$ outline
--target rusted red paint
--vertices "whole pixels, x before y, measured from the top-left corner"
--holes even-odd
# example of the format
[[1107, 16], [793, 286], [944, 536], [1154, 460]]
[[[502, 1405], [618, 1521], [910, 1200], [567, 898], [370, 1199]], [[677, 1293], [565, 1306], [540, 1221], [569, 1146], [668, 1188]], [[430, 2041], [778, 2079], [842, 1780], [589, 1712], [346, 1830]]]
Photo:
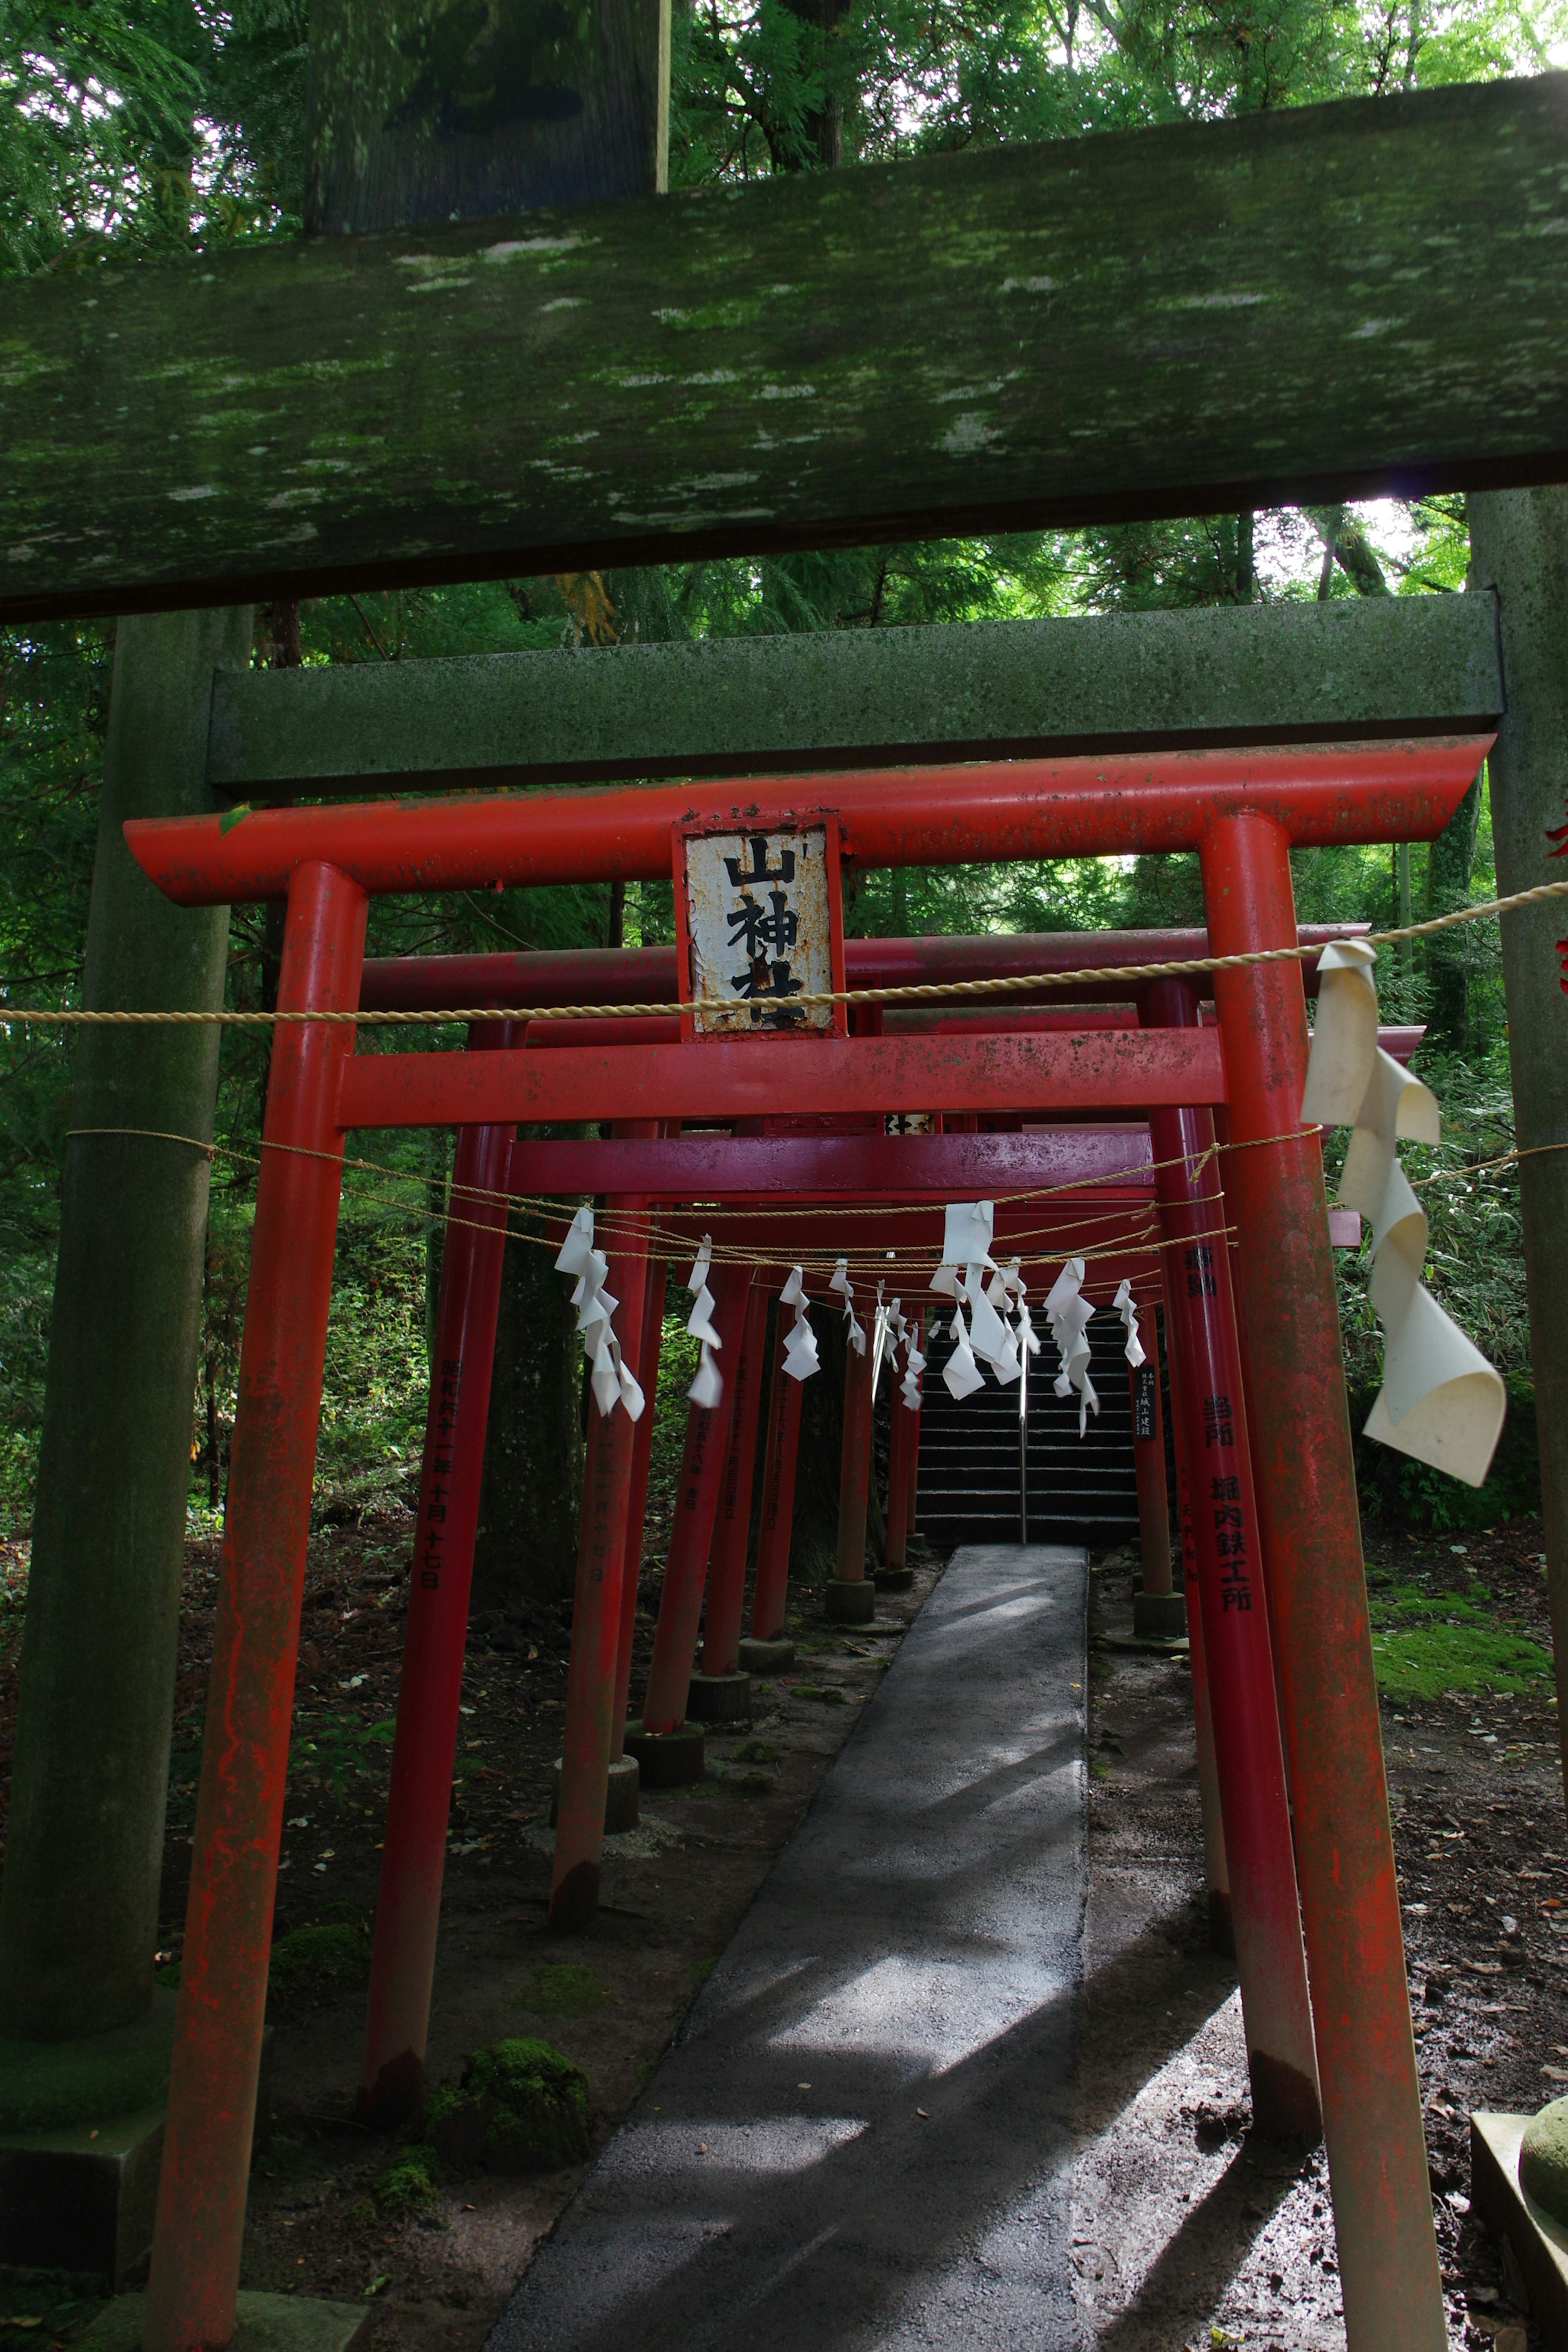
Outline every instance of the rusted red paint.
[[[735, 1386], [734, 1372], [752, 1283], [752, 1269], [724, 1265], [715, 1269], [710, 1282], [715, 1298], [714, 1325], [722, 1343], [717, 1358], [725, 1381], [721, 1402], [712, 1409], [690, 1406], [642, 1721], [647, 1732], [668, 1732], [682, 1724], [689, 1693], [712, 1532], [719, 1507]], [[733, 1049], [710, 1045], [697, 1050], [719, 1052]]]
[[[351, 1026], [281, 1029], [274, 1039], [253, 1234], [234, 1440], [154, 2241], [142, 2336], [148, 2352], [186, 2352], [226, 2345], [233, 2336], [279, 1843], [343, 1144], [335, 1118], [340, 1065], [353, 1049]], [[312, 864], [299, 870], [289, 893], [279, 1003], [352, 1008], [357, 1003], [367, 907], [363, 891], [331, 867]]]
[[[1227, 1250], [1217, 1234], [1224, 1206], [1214, 1169], [1212, 1118], [1194, 1109], [1151, 1114], [1163, 1228], [1176, 1247], [1167, 1253], [1166, 1313], [1172, 1352], [1180, 1360], [1190, 1518], [1229, 1875], [1233, 1926], [1257, 2126], [1270, 2137], [1316, 2144], [1321, 2127], [1313, 2039], [1259, 1538]], [[1167, 980], [1151, 989], [1152, 1017], [1197, 1019], [1196, 992], [1191, 983]]]
[[185, 818], [133, 821], [124, 828], [132, 855], [166, 895], [187, 906], [280, 898], [300, 862], [328, 858], [374, 894], [667, 877], [672, 826], [694, 824], [780, 831], [823, 810], [838, 813], [844, 859], [863, 868], [1195, 849], [1216, 817], [1247, 809], [1266, 811], [1300, 845], [1432, 837], [1442, 829], [1489, 750], [1491, 734], [1379, 743], [1004, 761], [728, 782], [719, 780], [593, 792], [370, 803]]
[[339, 1115], [346, 1128], [584, 1120], [616, 1111], [644, 1118], [762, 1118], [786, 1103], [794, 1112], [859, 1115], [927, 1107], [959, 1112], [1033, 1108], [1037, 1106], [1105, 1115], [1157, 1102], [1215, 1104], [1224, 1099], [1224, 1076], [1215, 1031], [1094, 1031], [952, 1036], [781, 1036], [701, 1040], [688, 1044], [563, 1047], [549, 1053], [470, 1055], [440, 1052], [357, 1055], [345, 1068]]
[[[476, 1536], [506, 1234], [504, 1190], [514, 1130], [504, 1127], [458, 1130], [454, 1156], [450, 1221], [446, 1233], [379, 1889], [376, 1906], [359, 2106], [362, 2118], [383, 2129], [403, 2120], [421, 2101]], [[509, 1024], [477, 1024], [469, 1045], [482, 1051], [510, 1044]]]
[[[1253, 1356], [1263, 1534], [1269, 1571], [1347, 2337], [1352, 2352], [1443, 2352], [1447, 2338], [1409, 2010], [1321, 1157], [1317, 1137], [1243, 1148], [1299, 1128], [1307, 1053], [1305, 1006], [1294, 970], [1265, 964], [1215, 976], [1230, 1087], [1232, 1163], [1227, 1174]], [[1210, 936], [1227, 953], [1289, 939], [1294, 918], [1286, 829], [1261, 813], [1216, 822], [1202, 846], [1202, 868]]]
[[787, 1584], [803, 1384], [783, 1371], [783, 1352], [789, 1322], [781, 1309], [774, 1350], [764, 1454], [764, 1481], [751, 1625], [752, 1638], [773, 1641], [783, 1633], [787, 1610]]
[[[557, 1932], [572, 1932], [588, 1924], [597, 1908], [607, 1786], [616, 1707], [633, 1456], [637, 1426], [618, 1402], [607, 1416], [590, 1400], [552, 1887], [546, 1925]], [[612, 1231], [627, 1244], [626, 1253], [611, 1255], [605, 1287], [617, 1299], [616, 1330], [622, 1334], [642, 1329], [647, 1281], [647, 1219], [618, 1196], [608, 1202]]]
[[750, 1288], [739, 1356], [720, 1505], [711, 1542], [701, 1671], [709, 1675], [728, 1675], [738, 1671], [760, 1404], [763, 1380], [768, 1289], [755, 1279]]

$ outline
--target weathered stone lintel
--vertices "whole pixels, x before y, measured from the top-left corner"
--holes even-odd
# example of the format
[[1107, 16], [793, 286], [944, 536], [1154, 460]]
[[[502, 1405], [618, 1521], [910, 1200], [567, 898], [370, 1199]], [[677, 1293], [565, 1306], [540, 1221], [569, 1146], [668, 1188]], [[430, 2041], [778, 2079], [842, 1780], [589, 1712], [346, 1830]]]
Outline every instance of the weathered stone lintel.
[[240, 800], [421, 789], [468, 789], [666, 775], [742, 774], [1008, 756], [1468, 731], [1493, 724], [1503, 705], [1493, 598], [1469, 594], [800, 635], [219, 675], [214, 697], [208, 787]]
[[1187, 123], [363, 236], [268, 241], [234, 252], [12, 282], [0, 331], [0, 619], [237, 602], [272, 595], [1214, 511], [1307, 499], [1568, 478], [1568, 319], [1558, 226], [1568, 212], [1568, 75], [1552, 75]]

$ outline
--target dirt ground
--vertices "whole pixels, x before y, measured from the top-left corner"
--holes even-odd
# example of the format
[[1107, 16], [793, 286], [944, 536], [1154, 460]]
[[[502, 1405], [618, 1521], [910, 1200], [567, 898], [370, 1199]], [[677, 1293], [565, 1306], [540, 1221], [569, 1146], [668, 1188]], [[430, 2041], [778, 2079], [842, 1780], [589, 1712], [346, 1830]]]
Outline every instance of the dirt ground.
[[[1073, 2250], [1088, 2338], [1107, 2352], [1164, 2352], [1238, 2343], [1313, 2352], [1343, 2343], [1322, 2158], [1299, 2162], [1250, 2140], [1234, 1971], [1209, 1949], [1184, 1660], [1120, 1646], [1131, 1630], [1129, 1563], [1113, 1555], [1093, 1575], [1089, 1882]], [[545, 1937], [547, 1774], [562, 1726], [567, 1625], [558, 1611], [499, 1616], [475, 1636], [466, 1674], [430, 2056], [432, 2081], [456, 2081], [467, 2052], [507, 2034], [543, 2035], [585, 2068], [598, 2147], [641, 2085], [795, 1823], [938, 1571], [928, 1558], [910, 1593], [879, 1602], [889, 1633], [862, 1637], [826, 1626], [816, 1594], [797, 1591], [797, 1669], [776, 1685], [759, 1684], [752, 1729], [710, 1738], [705, 1784], [647, 1801], [642, 1830], [613, 1843], [599, 1925], [584, 1937]], [[400, 2147], [352, 2122], [412, 1521], [398, 1512], [312, 1538], [275, 1951], [270, 2139], [256, 2159], [245, 2284], [375, 2304], [378, 2352], [465, 2352], [479, 2343], [582, 2171], [529, 2180], [475, 2175], [403, 2208], [378, 2194]], [[1513, 1697], [1477, 1691], [1385, 1703], [1384, 1722], [1434, 2184], [1454, 2345], [1534, 2346], [1492, 2246], [1468, 2210], [1467, 2117], [1472, 2105], [1531, 2110], [1568, 2084], [1568, 1859], [1552, 1706], [1540, 1683]], [[1539, 1523], [1525, 1520], [1463, 1542], [1368, 1544], [1373, 1589], [1486, 1597], [1485, 1615], [1546, 1639]], [[194, 1545], [190, 1560], [159, 1962], [177, 1969], [216, 1547]], [[91, 2313], [59, 2284], [16, 2282], [0, 2310], [0, 2347], [68, 2341]], [[332, 1967], [276, 1965], [299, 1930], [328, 1924], [349, 1929]], [[15, 1641], [0, 1685], [5, 1734], [15, 1717]]]

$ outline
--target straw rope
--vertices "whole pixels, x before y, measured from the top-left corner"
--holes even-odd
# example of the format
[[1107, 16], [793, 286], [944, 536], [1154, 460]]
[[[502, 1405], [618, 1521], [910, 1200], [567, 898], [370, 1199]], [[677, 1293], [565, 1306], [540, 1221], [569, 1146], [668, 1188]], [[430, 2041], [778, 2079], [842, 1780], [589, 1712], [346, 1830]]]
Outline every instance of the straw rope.
[[[98, 1025], [206, 1025], [252, 1027], [297, 1025], [429, 1026], [479, 1022], [675, 1016], [713, 1009], [713, 1000], [528, 1007], [247, 1010], [220, 1008], [204, 1011], [0, 1007], [0, 1023], [36, 1027]], [[1296, 945], [1144, 964], [1090, 967], [1058, 972], [1013, 974], [961, 982], [943, 981], [804, 993], [789, 1000], [792, 1009], [880, 1004], [1025, 993], [1042, 989], [1226, 971], [1274, 962], [1309, 960], [1322, 953], [1322, 943]], [[1568, 894], [1568, 879], [1562, 879], [1392, 929], [1361, 935], [1361, 943], [1375, 948], [1440, 932], [1459, 925], [1506, 914], [1529, 904]]]

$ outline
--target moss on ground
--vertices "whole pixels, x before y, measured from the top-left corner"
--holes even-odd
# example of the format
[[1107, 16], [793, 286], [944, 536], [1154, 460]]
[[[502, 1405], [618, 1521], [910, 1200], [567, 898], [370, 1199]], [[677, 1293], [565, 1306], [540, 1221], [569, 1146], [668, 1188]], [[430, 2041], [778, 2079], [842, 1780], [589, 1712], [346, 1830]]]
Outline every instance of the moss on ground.
[[551, 2173], [584, 2159], [589, 2152], [590, 2089], [584, 2071], [547, 2042], [529, 2037], [505, 2039], [473, 2053], [459, 2085], [437, 2090], [426, 2103], [423, 2121], [424, 2135], [440, 2159], [455, 2169], [483, 2168], [502, 2173]]
[[587, 1966], [574, 1961], [542, 1965], [518, 1988], [514, 2004], [537, 2015], [574, 2018], [595, 2015], [614, 2005], [616, 1995]]
[[1485, 1587], [1476, 1583], [1464, 1592], [1434, 1593], [1416, 1583], [1386, 1584], [1373, 1580], [1370, 1591], [1374, 1665], [1380, 1691], [1395, 1701], [1433, 1699], [1447, 1692], [1464, 1694], [1482, 1691], [1544, 1694], [1552, 1685], [1552, 1661], [1546, 1650], [1523, 1631], [1518, 1621], [1499, 1617]]
[[369, 1941], [363, 1925], [338, 1919], [296, 1928], [272, 1945], [269, 1970], [269, 1991], [283, 2000], [296, 2000], [322, 1997], [362, 1981], [368, 1963]]
[[371, 2195], [378, 2213], [386, 2214], [411, 2211], [429, 2203], [437, 2193], [441, 2174], [440, 2159], [435, 2147], [424, 2142], [409, 2145], [401, 2151], [396, 2162], [373, 2184]]

